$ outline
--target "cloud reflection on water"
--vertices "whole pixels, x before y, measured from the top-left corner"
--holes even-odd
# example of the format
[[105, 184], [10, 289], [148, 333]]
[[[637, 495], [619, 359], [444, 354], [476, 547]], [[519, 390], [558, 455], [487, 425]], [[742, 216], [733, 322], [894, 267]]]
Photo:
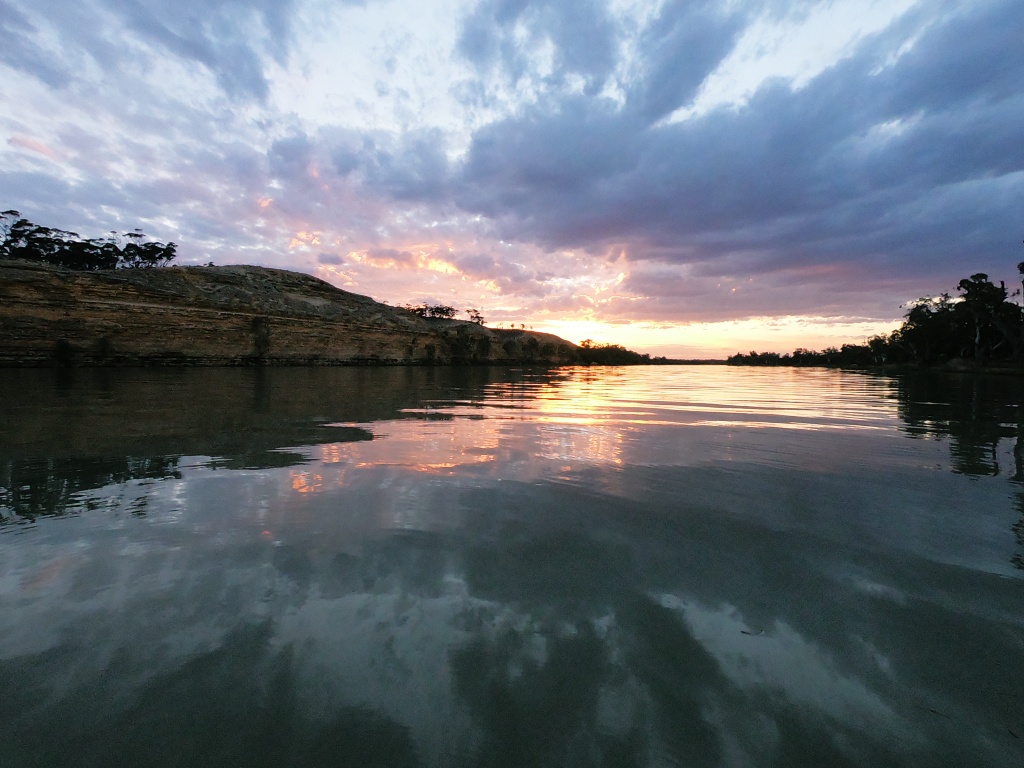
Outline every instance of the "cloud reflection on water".
[[[175, 758], [197, 765], [235, 760], [279, 766], [333, 758], [347, 764], [444, 765], [895, 765], [1018, 764], [1019, 694], [1007, 681], [1024, 678], [1023, 600], [1011, 565], [1014, 487], [988, 473], [966, 474], [936, 429], [929, 441], [908, 439], [900, 412], [912, 391], [902, 381], [851, 374], [713, 369], [644, 369], [632, 371], [385, 371], [132, 373], [58, 392], [32, 387], [35, 413], [3, 423], [3, 463], [58, 486], [79, 471], [78, 487], [53, 501], [53, 514], [74, 507], [75, 516], [0, 527], [0, 667], [13, 714], [0, 745], [20, 766], [75, 758], [86, 766], [123, 754], [125, 763], [150, 760], [173, 743]], [[821, 429], [751, 429], [744, 410], [768, 411], [772, 395], [782, 402], [777, 424], [814, 420]], [[92, 441], [50, 441], [31, 430], [30, 420], [72, 420], [71, 431]], [[140, 389], [169, 397], [149, 423], [136, 406]], [[205, 400], [204, 415], [167, 422], [169, 407]], [[996, 386], [984, 393], [990, 412], [1005, 416], [1005, 394]], [[980, 430], [946, 419], [944, 429], [965, 443]], [[706, 414], [727, 411], [736, 402], [735, 422], [710, 427]], [[155, 465], [117, 453], [123, 443], [138, 455], [166, 457]], [[843, 429], [851, 417], [880, 427], [867, 432]], [[91, 455], [116, 462], [87, 472]], [[281, 456], [280, 463], [238, 457]]]

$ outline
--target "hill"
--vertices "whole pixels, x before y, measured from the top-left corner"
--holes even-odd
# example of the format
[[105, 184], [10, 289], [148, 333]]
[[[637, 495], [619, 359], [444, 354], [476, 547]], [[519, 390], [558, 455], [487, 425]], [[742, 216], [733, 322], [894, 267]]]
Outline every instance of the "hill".
[[554, 335], [522, 330], [491, 329], [472, 322], [426, 318], [335, 287], [307, 274], [254, 266], [164, 267], [91, 271], [78, 271], [37, 262], [2, 260], [0, 264], [0, 366], [253, 365], [320, 365], [569, 364], [581, 362], [579, 347]]

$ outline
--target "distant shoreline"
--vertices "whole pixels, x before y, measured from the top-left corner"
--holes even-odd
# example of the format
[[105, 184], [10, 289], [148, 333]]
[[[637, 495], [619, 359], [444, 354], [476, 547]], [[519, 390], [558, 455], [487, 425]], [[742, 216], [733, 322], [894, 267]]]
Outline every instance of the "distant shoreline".
[[860, 366], [836, 364], [795, 365], [791, 363], [767, 364], [723, 361], [723, 364], [736, 367], [763, 368], [812, 369], [821, 369], [890, 374], [925, 373], [965, 374], [976, 375], [985, 374], [999, 376], [1024, 376], [1024, 365], [1018, 367], [1008, 366], [1004, 364], [988, 365], [960, 358], [930, 365], [923, 365], [912, 363], [896, 363]]

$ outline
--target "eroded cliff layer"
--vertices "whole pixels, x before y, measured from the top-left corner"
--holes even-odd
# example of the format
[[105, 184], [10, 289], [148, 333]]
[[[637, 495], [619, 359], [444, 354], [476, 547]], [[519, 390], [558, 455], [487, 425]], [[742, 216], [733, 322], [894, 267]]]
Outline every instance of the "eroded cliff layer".
[[342, 290], [306, 274], [254, 266], [178, 267], [81, 272], [36, 263], [0, 262], [0, 366], [94, 365], [403, 364], [516, 363], [561, 364], [577, 362], [577, 347], [557, 336], [526, 331], [498, 330], [467, 322], [430, 319]]

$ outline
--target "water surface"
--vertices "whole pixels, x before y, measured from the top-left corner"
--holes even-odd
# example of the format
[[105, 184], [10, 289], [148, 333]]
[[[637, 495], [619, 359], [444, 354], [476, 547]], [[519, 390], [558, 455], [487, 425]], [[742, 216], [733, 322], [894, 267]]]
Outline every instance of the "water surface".
[[0, 684], [4, 705], [0, 766], [228, 765], [547, 766], [1018, 766], [1024, 762], [1024, 442], [1019, 379], [926, 375], [895, 378], [833, 371], [700, 366], [611, 369], [343, 369], [131, 371], [0, 371]]

